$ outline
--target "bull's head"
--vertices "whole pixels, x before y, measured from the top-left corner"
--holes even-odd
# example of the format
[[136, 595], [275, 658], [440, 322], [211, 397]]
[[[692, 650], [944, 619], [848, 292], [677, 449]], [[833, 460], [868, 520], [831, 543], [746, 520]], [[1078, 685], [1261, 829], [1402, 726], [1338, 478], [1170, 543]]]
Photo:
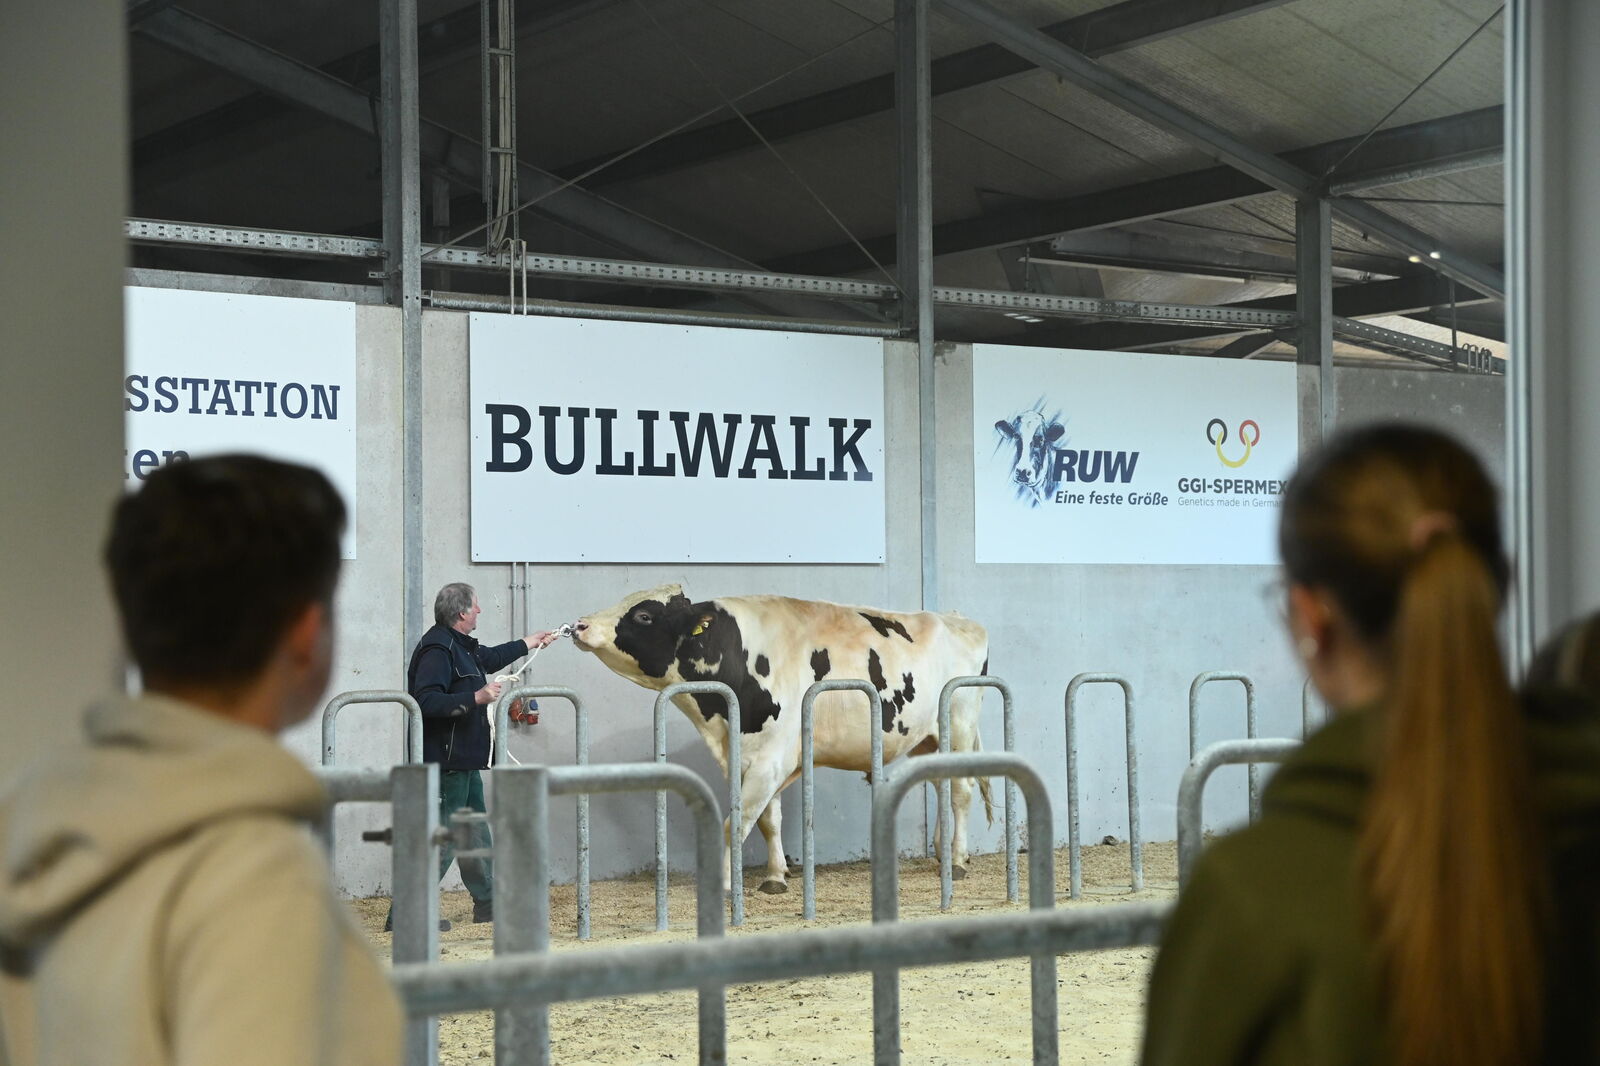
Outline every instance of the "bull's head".
[[1019, 495], [1030, 493], [1037, 495], [1046, 489], [1053, 476], [1054, 454], [1056, 444], [1065, 433], [1065, 428], [1058, 420], [1046, 417], [1039, 409], [1030, 409], [1009, 420], [995, 422], [995, 430], [1014, 445], [1012, 462], [1011, 483], [1017, 488]]
[[659, 689], [676, 680], [675, 663], [680, 642], [699, 624], [703, 626], [702, 615], [683, 593], [681, 585], [671, 584], [627, 596], [610, 608], [584, 616], [574, 626], [574, 641], [582, 649], [597, 655], [608, 668], [644, 687]]

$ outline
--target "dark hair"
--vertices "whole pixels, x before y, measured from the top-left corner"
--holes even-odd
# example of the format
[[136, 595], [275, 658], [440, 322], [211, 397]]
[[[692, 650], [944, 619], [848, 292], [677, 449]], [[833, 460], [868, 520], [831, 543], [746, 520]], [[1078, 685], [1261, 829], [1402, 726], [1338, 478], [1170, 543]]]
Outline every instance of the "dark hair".
[[1581, 694], [1592, 700], [1600, 698], [1600, 614], [1591, 614], [1566, 626], [1536, 652], [1525, 678], [1525, 685], [1530, 689], [1559, 689]]
[[1389, 685], [1375, 723], [1376, 764], [1357, 844], [1361, 878], [1383, 968], [1394, 1061], [1404, 1064], [1484, 1064], [1535, 1060], [1542, 1033], [1543, 939], [1547, 874], [1533, 809], [1524, 717], [1512, 691], [1497, 638], [1496, 619], [1508, 581], [1494, 488], [1478, 461], [1456, 441], [1435, 430], [1390, 423], [1341, 435], [1303, 465], [1286, 489], [1279, 543], [1288, 580], [1329, 595], [1387, 669]]
[[148, 684], [242, 684], [258, 676], [294, 617], [312, 602], [330, 606], [341, 563], [340, 540], [346, 524], [345, 503], [325, 476], [312, 468], [250, 455], [237, 454], [180, 461], [159, 468], [114, 507], [105, 556], [127, 646]]

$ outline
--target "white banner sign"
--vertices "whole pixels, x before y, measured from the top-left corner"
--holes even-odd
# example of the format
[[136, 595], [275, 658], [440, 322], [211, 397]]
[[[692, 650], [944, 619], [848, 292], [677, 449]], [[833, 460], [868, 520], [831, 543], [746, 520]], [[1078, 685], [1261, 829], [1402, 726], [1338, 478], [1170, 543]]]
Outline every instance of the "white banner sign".
[[476, 561], [742, 562], [877, 563], [885, 556], [882, 341], [868, 338], [475, 313], [470, 320], [470, 361], [472, 558]]
[[975, 345], [973, 353], [974, 498], [977, 563], [1275, 564], [1275, 537], [1283, 487], [1298, 458], [1297, 368], [1292, 364], [1174, 356]]
[[125, 476], [131, 488], [161, 465], [179, 459], [239, 450], [313, 466], [326, 474], [344, 497], [351, 523], [344, 542], [344, 557], [354, 558], [357, 491], [355, 305], [331, 301], [135, 287], [125, 289]]

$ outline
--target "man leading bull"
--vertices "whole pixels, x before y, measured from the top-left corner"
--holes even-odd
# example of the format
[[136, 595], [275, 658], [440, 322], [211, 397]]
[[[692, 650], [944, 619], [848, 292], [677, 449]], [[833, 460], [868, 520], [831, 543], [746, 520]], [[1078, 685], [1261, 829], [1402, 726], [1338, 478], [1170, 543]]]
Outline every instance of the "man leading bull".
[[[423, 717], [424, 761], [440, 764], [439, 816], [442, 824], [458, 809], [486, 812], [481, 773], [490, 763], [492, 740], [489, 710], [501, 694], [501, 685], [489, 679], [498, 671], [533, 650], [550, 645], [557, 637], [545, 630], [495, 646], [483, 646], [473, 635], [481, 610], [476, 593], [468, 583], [450, 583], [441, 588], [434, 601], [435, 625], [423, 635], [410, 660], [406, 689], [418, 701]], [[473, 923], [493, 920], [493, 863], [487, 858], [456, 857], [451, 843], [441, 848], [439, 876], [443, 877], [455, 857], [465, 885], [473, 900]], [[487, 823], [476, 823], [470, 844], [474, 851], [492, 846]], [[440, 930], [449, 929], [449, 922], [441, 919]], [[392, 912], [384, 927], [392, 929]]]

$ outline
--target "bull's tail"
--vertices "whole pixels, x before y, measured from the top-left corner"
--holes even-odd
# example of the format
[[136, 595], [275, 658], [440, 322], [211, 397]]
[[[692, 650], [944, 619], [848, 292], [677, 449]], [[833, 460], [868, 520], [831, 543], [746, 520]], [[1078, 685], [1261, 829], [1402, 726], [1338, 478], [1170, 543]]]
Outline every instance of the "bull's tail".
[[[989, 778], [980, 776], [977, 780], [980, 795], [984, 804], [987, 825], [991, 827], [994, 825], [994, 799]], [[982, 751], [981, 736], [974, 732], [973, 752]]]

